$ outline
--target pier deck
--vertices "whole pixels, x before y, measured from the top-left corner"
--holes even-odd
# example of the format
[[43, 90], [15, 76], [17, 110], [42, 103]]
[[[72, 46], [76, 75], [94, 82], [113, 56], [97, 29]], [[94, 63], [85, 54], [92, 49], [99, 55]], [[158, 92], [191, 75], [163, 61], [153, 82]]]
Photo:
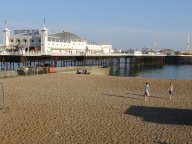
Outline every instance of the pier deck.
[[60, 56], [52, 55], [10, 55], [1, 54], [0, 57], [0, 69], [2, 70], [6, 69], [7, 70], [14, 70], [19, 67], [23, 66], [34, 67], [37, 65], [42, 64], [50, 64], [54, 67], [76, 66], [101, 66], [106, 65], [110, 66], [114, 58], [117, 62], [117, 64], [120, 63], [121, 59], [124, 59], [126, 65], [129, 61], [130, 66], [144, 66], [148, 65], [151, 66], [169, 64], [192, 64], [192, 56], [175, 56], [155, 55], [140, 55], [124, 54], [120, 54], [100, 55], [65, 55]]

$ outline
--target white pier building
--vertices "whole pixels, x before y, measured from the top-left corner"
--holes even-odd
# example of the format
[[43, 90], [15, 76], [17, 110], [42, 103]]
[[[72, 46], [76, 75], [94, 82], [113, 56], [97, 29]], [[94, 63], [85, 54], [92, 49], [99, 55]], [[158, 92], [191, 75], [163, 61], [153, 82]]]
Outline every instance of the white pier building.
[[68, 32], [64, 31], [59, 33], [50, 35], [48, 34], [48, 30], [45, 26], [42, 30], [35, 29], [29, 30], [14, 30], [12, 36], [10, 32], [10, 30], [6, 27], [6, 23], [3, 32], [3, 44], [0, 44], [2, 50], [3, 47], [6, 51], [12, 52], [16, 54], [31, 54], [52, 55], [84, 55], [105, 54], [110, 54], [112, 51], [112, 44], [108, 43], [97, 43], [86, 40], [81, 38], [75, 34]]

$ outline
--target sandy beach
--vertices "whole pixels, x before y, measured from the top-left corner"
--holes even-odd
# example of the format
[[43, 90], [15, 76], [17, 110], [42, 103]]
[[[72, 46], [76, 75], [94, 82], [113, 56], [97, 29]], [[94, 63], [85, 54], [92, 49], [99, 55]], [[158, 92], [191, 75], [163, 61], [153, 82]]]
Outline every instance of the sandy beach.
[[[89, 75], [83, 75], [59, 73], [42, 75], [1, 79], [0, 82], [4, 84], [5, 98], [5, 103], [4, 108], [0, 110], [0, 144], [130, 144], [192, 144], [192, 81], [182, 80], [172, 80], [174, 87], [174, 93], [173, 98], [170, 102], [168, 95], [168, 88], [170, 80], [160, 79], [156, 79], [120, 77]], [[150, 83], [150, 96], [148, 100], [144, 102], [143, 87], [146, 81]]]

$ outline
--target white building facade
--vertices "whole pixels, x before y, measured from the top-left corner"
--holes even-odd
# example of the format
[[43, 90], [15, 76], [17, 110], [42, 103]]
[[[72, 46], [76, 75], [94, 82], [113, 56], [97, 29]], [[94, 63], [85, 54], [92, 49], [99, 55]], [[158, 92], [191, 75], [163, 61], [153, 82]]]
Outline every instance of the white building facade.
[[3, 47], [8, 51], [11, 51], [15, 53], [24, 54], [31, 54], [52, 55], [83, 55], [104, 54], [110, 54], [112, 51], [112, 45], [108, 43], [97, 43], [82, 39], [78, 36], [72, 33], [64, 31], [63, 32], [51, 35], [48, 35], [48, 29], [44, 27], [42, 30], [32, 29], [34, 30], [14, 30], [14, 34], [12, 36], [9, 29], [5, 27], [3, 31], [3, 44], [0, 46]]

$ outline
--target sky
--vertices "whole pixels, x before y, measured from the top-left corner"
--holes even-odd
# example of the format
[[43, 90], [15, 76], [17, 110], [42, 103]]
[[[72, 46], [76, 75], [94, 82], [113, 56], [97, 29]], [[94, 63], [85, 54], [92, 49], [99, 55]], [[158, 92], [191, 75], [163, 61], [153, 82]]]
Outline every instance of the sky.
[[[5, 19], [7, 22], [7, 26], [12, 32], [16, 29], [42, 29], [44, 25], [44, 19], [45, 17], [46, 28], [48, 28], [50, 34], [58, 33], [64, 30], [75, 34], [84, 39], [87, 39], [96, 42], [111, 42], [114, 48], [118, 50], [138, 49], [139, 50], [145, 47], [153, 48], [155, 39], [156, 39], [156, 49], [159, 50], [167, 48], [182, 51], [187, 50], [187, 37], [188, 31], [192, 36], [192, 0], [1, 0], [0, 3], [1, 6], [0, 11], [0, 29], [4, 29]], [[0, 31], [0, 41], [2, 44], [2, 31]]]

